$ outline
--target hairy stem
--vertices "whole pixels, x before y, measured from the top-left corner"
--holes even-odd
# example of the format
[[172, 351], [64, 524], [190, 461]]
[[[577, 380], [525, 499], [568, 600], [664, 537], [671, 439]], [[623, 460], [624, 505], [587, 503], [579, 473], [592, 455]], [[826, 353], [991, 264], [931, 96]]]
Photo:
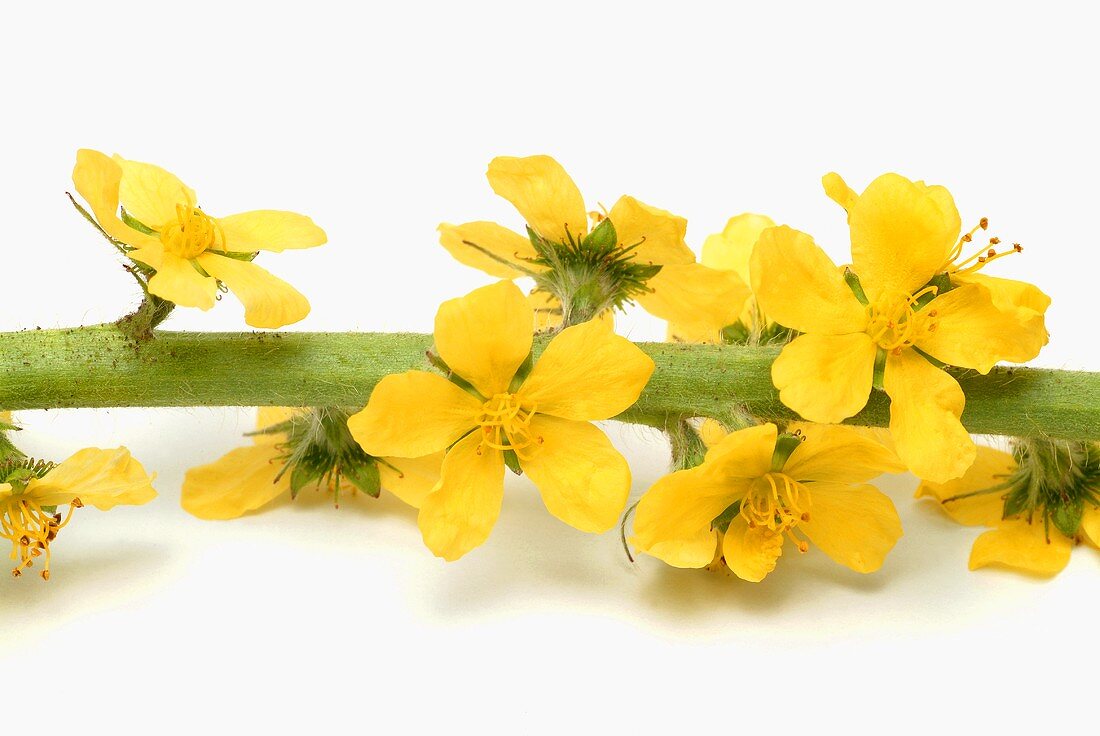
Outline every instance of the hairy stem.
[[[304, 406], [362, 406], [377, 382], [386, 374], [429, 367], [425, 355], [432, 343], [430, 335], [399, 333], [201, 333], [157, 332], [155, 339], [138, 343], [111, 325], [67, 329], [0, 333], [0, 408], [15, 410], [90, 407], [238, 406], [271, 405]], [[702, 416], [727, 420], [742, 408], [761, 418], [792, 419], [771, 383], [770, 368], [779, 348], [642, 343], [638, 346], [654, 359], [657, 369], [637, 404], [620, 418]], [[962, 421], [972, 433], [1100, 441], [1100, 373], [1020, 368], [995, 368], [987, 377], [964, 371], [957, 374], [968, 399]], [[882, 392], [874, 391], [866, 408], [850, 421], [870, 426], [885, 426], [888, 421], [888, 401]], [[536, 352], [546, 343], [540, 339]]]

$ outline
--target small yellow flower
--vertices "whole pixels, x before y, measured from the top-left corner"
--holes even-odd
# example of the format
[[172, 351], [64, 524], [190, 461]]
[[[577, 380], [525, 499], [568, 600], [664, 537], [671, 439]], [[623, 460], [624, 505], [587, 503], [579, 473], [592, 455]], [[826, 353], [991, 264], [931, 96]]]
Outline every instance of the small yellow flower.
[[[288, 446], [288, 432], [263, 432], [303, 416], [304, 411], [285, 407], [263, 407], [257, 411], [257, 433], [253, 434], [253, 446], [234, 449], [215, 462], [191, 469], [186, 473], [181, 494], [181, 506], [197, 518], [212, 520], [233, 519], [260, 508], [282, 495], [293, 495], [294, 468], [287, 465], [294, 449]], [[408, 459], [400, 458], [372, 458], [370, 463], [376, 470], [378, 476], [375, 480], [405, 503], [418, 508], [422, 500], [439, 479], [442, 452], [424, 457]], [[327, 479], [338, 503], [340, 490], [355, 492], [356, 486], [347, 480], [347, 469], [335, 468], [338, 459], [326, 457], [320, 460], [333, 474], [315, 478], [319, 483]], [[318, 452], [331, 452], [331, 448], [302, 448], [315, 457]], [[339, 470], [346, 471], [343, 480], [336, 475]]]
[[1012, 454], [984, 446], [978, 448], [976, 460], [962, 477], [945, 483], [921, 482], [915, 496], [935, 499], [946, 514], [959, 524], [991, 528], [977, 537], [972, 548], [969, 563], [971, 571], [988, 566], [1001, 566], [1043, 576], [1054, 576], [1068, 564], [1074, 544], [1081, 542], [1100, 549], [1100, 452], [1094, 444], [1077, 447], [1077, 457], [1064, 458], [1044, 471], [1030, 474], [1023, 471]]
[[532, 347], [532, 307], [512, 282], [499, 282], [443, 304], [437, 313], [434, 334], [438, 356], [452, 370], [453, 379], [418, 370], [385, 377], [375, 388], [366, 408], [348, 421], [352, 433], [366, 452], [377, 456], [414, 457], [447, 449], [439, 485], [421, 502], [418, 525], [433, 554], [455, 561], [486, 540], [500, 512], [506, 463], [526, 473], [538, 488], [549, 512], [581, 531], [602, 532], [613, 527], [625, 504], [631, 481], [629, 465], [592, 421], [609, 419], [628, 409], [637, 399], [655, 367], [651, 359], [630, 342], [614, 334], [606, 323], [593, 321], [566, 328], [553, 339], [527, 373]]
[[[250, 261], [258, 252], [308, 248], [326, 243], [326, 234], [306, 216], [286, 211], [262, 210], [215, 218], [199, 208], [195, 192], [172, 174], [155, 165], [126, 160], [116, 155], [113, 159], [95, 150], [80, 149], [72, 177], [78, 193], [87, 201], [98, 224], [111, 239], [125, 247], [128, 257], [156, 271], [148, 282], [148, 292], [178, 305], [208, 310], [214, 305], [220, 281], [244, 303], [246, 323], [257, 328], [277, 328], [302, 320], [309, 312], [309, 302], [296, 289]], [[120, 203], [127, 221], [119, 217]]]
[[[122, 504], [141, 505], [157, 496], [151, 484], [152, 479], [124, 447], [110, 450], [86, 447], [58, 465], [25, 459], [21, 456], [0, 460], [0, 537], [12, 542], [11, 558], [16, 564], [11, 574], [18, 577], [41, 556], [43, 567], [40, 575], [48, 581], [50, 575], [51, 545], [60, 531], [69, 523], [75, 509], [90, 505], [105, 511]], [[68, 505], [68, 511], [63, 516], [55, 507]]]
[[779, 434], [775, 424], [764, 424], [728, 434], [708, 450], [703, 465], [664, 476], [640, 499], [635, 517], [633, 542], [638, 549], [678, 568], [712, 567], [721, 557], [732, 572], [746, 581], [759, 582], [775, 568], [786, 538], [790, 539], [801, 553], [808, 550], [807, 538], [838, 563], [864, 574], [878, 570], [903, 531], [891, 499], [866, 482], [885, 472], [898, 472], [904, 469], [887, 448], [864, 433], [840, 426], [800, 425], [797, 434]]
[[[623, 195], [608, 213], [587, 212], [581, 192], [560, 164], [548, 155], [524, 157], [497, 157], [490, 163], [487, 175], [492, 189], [515, 206], [532, 232], [531, 238], [492, 222], [482, 221], [439, 225], [440, 243], [459, 261], [500, 278], [534, 277], [541, 293], [534, 298], [551, 305], [572, 300], [592, 309], [566, 323], [579, 322], [633, 300], [659, 318], [688, 324], [694, 329], [718, 329], [736, 319], [738, 306], [747, 294], [747, 286], [732, 273], [714, 270], [695, 262], [695, 256], [685, 243], [686, 220], [632, 198]], [[590, 262], [586, 257], [598, 249], [588, 247], [586, 237], [595, 233], [608, 220], [613, 227], [614, 247], [602, 253], [598, 262]], [[535, 246], [536, 241], [554, 252], [549, 255]], [[588, 224], [590, 214], [597, 226], [591, 233]]]
[[[808, 235], [784, 226], [763, 231], [751, 258], [753, 290], [764, 311], [779, 324], [803, 333], [783, 349], [773, 366], [772, 376], [782, 402], [812, 422], [837, 423], [862, 410], [874, 384], [884, 389], [892, 401], [890, 426], [899, 454], [913, 472], [925, 479], [943, 481], [960, 476], [974, 460], [976, 448], [960, 421], [965, 399], [961, 387], [951, 375], [929, 360], [988, 373], [998, 361], [1024, 362], [1035, 357], [1047, 339], [1042, 313], [1048, 300], [1032, 286], [1006, 287], [997, 279], [999, 297], [989, 290], [990, 281], [953, 268], [960, 227], [959, 216], [947, 191], [887, 173], [874, 181], [862, 195], [836, 195], [836, 179], [826, 177], [826, 188], [848, 205], [854, 276], [839, 269]], [[1020, 298], [1009, 303], [1009, 292]]]

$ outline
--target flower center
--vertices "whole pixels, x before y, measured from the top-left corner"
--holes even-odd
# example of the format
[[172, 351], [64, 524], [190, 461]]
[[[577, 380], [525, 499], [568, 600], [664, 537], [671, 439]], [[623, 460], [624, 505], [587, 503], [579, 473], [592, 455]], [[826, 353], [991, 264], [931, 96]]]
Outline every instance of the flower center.
[[888, 352], [892, 351], [899, 355], [904, 348], [911, 347], [917, 340], [936, 330], [936, 309], [925, 311], [920, 309], [919, 300], [928, 295], [934, 295], [939, 291], [937, 286], [928, 286], [913, 294], [885, 294], [868, 307], [870, 317], [867, 332], [878, 346]]
[[802, 553], [808, 551], [808, 543], [794, 535], [793, 529], [801, 522], [810, 521], [811, 498], [808, 489], [782, 473], [768, 473], [761, 477], [755, 479], [749, 491], [741, 501], [739, 513], [752, 529], [762, 527], [778, 534], [786, 533]]
[[41, 577], [45, 580], [49, 580], [50, 549], [49, 544], [54, 540], [58, 533], [70, 520], [75, 509], [82, 506], [80, 500], [74, 498], [65, 517], [58, 513], [47, 513], [35, 500], [22, 496], [15, 496], [0, 502], [0, 538], [9, 540], [12, 544], [11, 559], [18, 564], [12, 570], [13, 577], [20, 577], [24, 569], [33, 566], [34, 559], [44, 554], [45, 558]]
[[988, 230], [989, 218], [982, 217], [977, 225], [970, 231], [962, 236], [951, 252], [941, 271], [945, 271], [949, 274], [964, 273], [973, 273], [979, 271], [992, 261], [1014, 253], [1019, 253], [1023, 251], [1023, 247], [1018, 243], [1013, 243], [1011, 247], [1000, 251], [996, 248], [1002, 243], [998, 237], [990, 237], [987, 245], [981, 248], [967, 258], [960, 260], [967, 245], [973, 242], [974, 234], [979, 230]]
[[530, 424], [536, 413], [536, 406], [523, 402], [516, 394], [503, 393], [495, 395], [484, 403], [476, 419], [481, 431], [482, 441], [481, 446], [503, 451], [512, 450], [521, 458], [524, 450], [534, 444], [542, 444], [543, 438], [532, 434]]
[[158, 234], [167, 251], [182, 258], [192, 259], [209, 249], [224, 249], [224, 235], [216, 221], [204, 213], [201, 209], [185, 204], [176, 204], [176, 221], [163, 226]]

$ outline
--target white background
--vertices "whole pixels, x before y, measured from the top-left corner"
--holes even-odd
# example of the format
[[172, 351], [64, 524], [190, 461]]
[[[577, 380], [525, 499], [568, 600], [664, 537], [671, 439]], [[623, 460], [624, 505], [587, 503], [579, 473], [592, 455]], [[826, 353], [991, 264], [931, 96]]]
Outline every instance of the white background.
[[[1094, 20], [1067, 4], [967, 6], [929, 3], [757, 7], [684, 3], [390, 4], [356, 9], [315, 2], [247, 7], [228, 2], [24, 4], [6, 10], [0, 34], [3, 75], [2, 329], [67, 326], [114, 319], [136, 302], [134, 287], [107, 245], [72, 211], [64, 197], [76, 148], [84, 146], [160, 163], [187, 181], [214, 215], [265, 207], [305, 211], [327, 229], [331, 243], [320, 250], [260, 257], [310, 297], [314, 312], [295, 330], [429, 330], [436, 305], [488, 280], [451, 260], [435, 241], [437, 222], [488, 219], [521, 226], [510, 206], [493, 196], [482, 174], [493, 155], [553, 154], [568, 168], [592, 205], [629, 194], [688, 217], [693, 247], [740, 211], [758, 211], [811, 233], [840, 262], [848, 248], [843, 213], [820, 191], [819, 176], [836, 169], [857, 189], [888, 169], [951, 188], [966, 224], [988, 215], [994, 233], [1025, 245], [1025, 254], [999, 262], [1000, 274], [1031, 279], [1052, 294], [1051, 341], [1037, 365], [1100, 369], [1095, 333], [1097, 131]], [[911, 500], [912, 477], [886, 479], [908, 532], [878, 575], [864, 577], [835, 566], [820, 553], [787, 556], [763, 585], [624, 559], [615, 534], [586, 537], [549, 517], [526, 479], [511, 479], [504, 513], [488, 545], [448, 566], [422, 548], [412, 512], [392, 499], [351, 501], [337, 512], [315, 494], [232, 523], [198, 523], [176, 505], [182, 473], [242, 442], [250, 410], [24, 412], [21, 442], [33, 453], [60, 458], [82, 446], [126, 444], [159, 478], [160, 499], [147, 507], [82, 511], [55, 544], [54, 580], [0, 578], [0, 650], [8, 677], [0, 733], [106, 724], [118, 732], [150, 732], [164, 725], [205, 729], [311, 727], [361, 731], [746, 730], [763, 727], [895, 731], [976, 722], [1090, 729], [1096, 655], [1097, 553], [1082, 547], [1059, 578], [1043, 583], [1008, 573], [965, 571], [972, 531]], [[660, 438], [628, 426], [608, 430], [634, 464], [636, 496], [661, 475], [668, 453]], [[243, 327], [241, 307], [230, 297], [209, 313], [181, 309], [167, 325], [173, 329], [232, 330]], [[658, 339], [664, 327], [641, 312], [618, 321], [634, 339]]]

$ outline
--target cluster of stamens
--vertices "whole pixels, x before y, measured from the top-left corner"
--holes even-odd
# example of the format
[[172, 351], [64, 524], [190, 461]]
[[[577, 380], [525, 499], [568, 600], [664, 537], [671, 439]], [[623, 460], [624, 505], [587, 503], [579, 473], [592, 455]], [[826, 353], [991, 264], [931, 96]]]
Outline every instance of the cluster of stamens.
[[765, 528], [778, 535], [786, 534], [797, 547], [800, 553], [808, 552], [808, 542], [796, 536], [793, 529], [801, 522], [808, 522], [810, 518], [811, 499], [807, 488], [781, 473], [769, 473], [755, 480], [750, 490], [741, 501], [739, 514], [747, 523], [750, 528]]
[[210, 249], [224, 249], [224, 234], [215, 219], [208, 216], [200, 209], [187, 204], [176, 204], [176, 221], [164, 225], [159, 232], [159, 236], [167, 251], [182, 258], [191, 259]]
[[952, 250], [942, 269], [950, 274], [959, 273], [972, 273], [981, 269], [989, 263], [1002, 257], [1023, 251], [1023, 247], [1018, 243], [1014, 243], [1008, 248], [998, 250], [1001, 240], [994, 236], [989, 238], [988, 244], [963, 260], [959, 260], [968, 244], [973, 243], [974, 235], [980, 230], [987, 230], [989, 223], [988, 218], [982, 217], [977, 225], [961, 237]]
[[897, 354], [916, 343], [919, 339], [936, 330], [937, 311], [933, 309], [925, 311], [920, 309], [920, 302], [924, 297], [937, 294], [938, 286], [928, 286], [913, 294], [884, 295], [868, 308], [870, 317], [867, 332], [875, 343], [885, 351]]
[[70, 520], [75, 509], [83, 506], [80, 500], [75, 498], [71, 501], [67, 514], [63, 517], [59, 512], [48, 513], [33, 499], [16, 496], [0, 504], [0, 538], [9, 540], [12, 544], [11, 559], [18, 564], [12, 570], [13, 577], [20, 577], [25, 569], [32, 567], [36, 558], [44, 555], [44, 563], [41, 578], [49, 581], [50, 550], [49, 545]]
[[537, 409], [534, 405], [524, 403], [516, 394], [502, 393], [495, 395], [483, 405], [476, 419], [481, 431], [481, 444], [478, 449], [478, 454], [486, 447], [502, 451], [512, 450], [522, 459], [524, 450], [543, 441], [542, 437], [533, 435], [530, 426]]

